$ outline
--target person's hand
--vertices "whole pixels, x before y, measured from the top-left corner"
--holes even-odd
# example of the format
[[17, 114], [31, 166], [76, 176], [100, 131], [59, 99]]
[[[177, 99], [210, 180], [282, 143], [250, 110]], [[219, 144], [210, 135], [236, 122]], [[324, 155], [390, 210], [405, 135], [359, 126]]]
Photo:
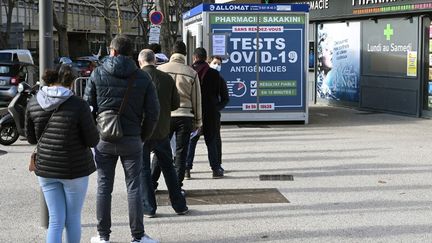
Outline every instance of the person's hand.
[[197, 128], [194, 128], [196, 129], [192, 132], [195, 134], [200, 135], [202, 134], [202, 127], [201, 126]]

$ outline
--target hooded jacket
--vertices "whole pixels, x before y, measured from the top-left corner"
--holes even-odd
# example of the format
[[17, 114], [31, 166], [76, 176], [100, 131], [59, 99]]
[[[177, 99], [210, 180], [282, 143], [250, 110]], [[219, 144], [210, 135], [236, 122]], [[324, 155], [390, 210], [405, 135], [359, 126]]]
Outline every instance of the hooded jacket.
[[169, 63], [164, 64], [158, 67], [158, 69], [171, 75], [171, 77], [175, 80], [177, 89], [180, 97], [180, 107], [176, 110], [171, 113], [171, 117], [190, 117], [194, 118], [194, 127], [197, 128], [202, 126], [202, 117], [201, 96], [201, 92], [198, 75], [192, 68], [186, 65], [186, 57], [181, 54], [176, 53], [171, 56]]
[[89, 147], [93, 147], [99, 142], [99, 136], [90, 111], [88, 104], [80, 98], [76, 96], [68, 89], [63, 87], [57, 86], [48, 87], [44, 86], [36, 95], [30, 99], [27, 106], [25, 124], [27, 139], [30, 144], [37, 144], [39, 139], [36, 161], [36, 175], [48, 178], [71, 179], [87, 176], [95, 171], [95, 167], [92, 153]]
[[133, 77], [133, 84], [129, 94], [129, 97], [124, 110], [121, 116], [121, 122], [124, 136], [141, 136], [143, 140], [149, 139], [154, 129], [159, 116], [159, 103], [156, 91], [149, 75], [137, 67], [134, 61], [130, 58], [125, 56], [119, 55], [120, 56], [110, 57], [100, 66], [95, 69], [91, 75], [85, 90], [84, 98], [93, 108], [93, 112], [95, 116], [107, 109], [119, 110], [127, 89], [129, 78]]

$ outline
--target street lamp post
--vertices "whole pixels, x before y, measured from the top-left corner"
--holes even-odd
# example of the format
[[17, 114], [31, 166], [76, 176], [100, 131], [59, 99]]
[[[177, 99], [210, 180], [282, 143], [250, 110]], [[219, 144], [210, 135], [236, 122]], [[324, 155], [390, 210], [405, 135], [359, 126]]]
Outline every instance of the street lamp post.
[[54, 56], [53, 43], [53, 4], [52, 0], [39, 0], [39, 21], [40, 25], [39, 30], [39, 76], [40, 82], [44, 82], [41, 78], [43, 74], [46, 69], [53, 68], [54, 64], [53, 63]]
[[[45, 70], [49, 68], [53, 68], [54, 64], [53, 61], [54, 57], [53, 42], [53, 4], [52, 0], [39, 0], [39, 21], [40, 25], [39, 30], [39, 79], [42, 85], [44, 84], [42, 78], [41, 78]], [[40, 196], [41, 200], [41, 226], [47, 228], [48, 228], [48, 211], [44, 197], [42, 191]]]

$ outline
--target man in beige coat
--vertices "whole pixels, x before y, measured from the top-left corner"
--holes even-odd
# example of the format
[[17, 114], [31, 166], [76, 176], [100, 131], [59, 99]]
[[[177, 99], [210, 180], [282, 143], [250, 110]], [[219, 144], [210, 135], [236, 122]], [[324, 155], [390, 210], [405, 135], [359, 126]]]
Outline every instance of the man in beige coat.
[[[175, 167], [181, 188], [185, 173], [186, 160], [191, 132], [201, 128], [202, 124], [201, 91], [199, 78], [197, 72], [193, 70], [190, 66], [186, 65], [186, 45], [181, 41], [177, 41], [174, 46], [172, 55], [169, 62], [158, 67], [158, 69], [171, 75], [175, 81], [180, 98], [180, 107], [176, 110], [171, 112], [171, 117], [170, 138], [172, 137], [175, 131], [176, 139]], [[152, 180], [156, 180], [154, 176]]]

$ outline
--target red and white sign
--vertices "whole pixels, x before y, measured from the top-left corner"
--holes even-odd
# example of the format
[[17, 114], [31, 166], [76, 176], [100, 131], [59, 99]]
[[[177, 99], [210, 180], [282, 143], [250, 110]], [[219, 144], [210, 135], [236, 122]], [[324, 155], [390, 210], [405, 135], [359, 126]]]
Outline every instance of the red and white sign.
[[249, 109], [249, 111], [252, 110], [256, 110], [258, 109], [258, 105], [255, 103], [243, 103], [242, 106], [242, 110], [248, 111]]
[[153, 11], [150, 15], [150, 22], [154, 25], [160, 25], [163, 21], [164, 17], [162, 13], [163, 12], [157, 11]]
[[274, 103], [260, 103], [259, 106], [259, 110], [275, 110]]

